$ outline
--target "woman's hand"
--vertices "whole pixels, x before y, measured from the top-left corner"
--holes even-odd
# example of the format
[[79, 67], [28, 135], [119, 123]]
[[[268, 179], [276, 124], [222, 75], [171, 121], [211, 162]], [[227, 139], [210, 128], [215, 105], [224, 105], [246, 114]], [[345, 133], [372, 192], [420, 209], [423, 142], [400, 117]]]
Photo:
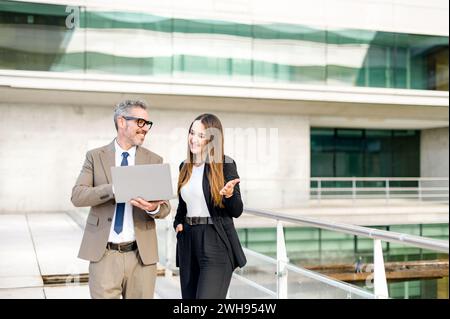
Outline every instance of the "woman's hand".
[[240, 179], [235, 179], [230, 181], [229, 181], [219, 193], [221, 195], [226, 197], [224, 198], [230, 198], [233, 194], [235, 185], [240, 182]]
[[176, 227], [175, 232], [176, 230], [176, 233], [184, 231], [183, 230], [183, 224], [178, 224]]

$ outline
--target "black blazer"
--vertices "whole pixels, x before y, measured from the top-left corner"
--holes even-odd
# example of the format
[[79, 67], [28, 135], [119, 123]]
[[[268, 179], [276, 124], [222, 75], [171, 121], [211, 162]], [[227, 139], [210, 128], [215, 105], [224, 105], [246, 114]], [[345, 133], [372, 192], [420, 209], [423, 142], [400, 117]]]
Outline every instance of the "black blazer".
[[[204, 172], [202, 185], [205, 198], [209, 212], [213, 220], [213, 224], [215, 229], [227, 248], [227, 252], [230, 258], [233, 268], [243, 267], [247, 261], [238, 237], [233, 221], [232, 217], [237, 218], [243, 213], [243, 205], [241, 197], [239, 184], [235, 185], [233, 196], [227, 199], [223, 197], [224, 209], [214, 206], [211, 195], [208, 176], [210, 168], [208, 163], [206, 163]], [[225, 155], [223, 170], [225, 183], [234, 179], [239, 178], [235, 161], [229, 157]], [[179, 202], [173, 226], [175, 229], [178, 224], [183, 224], [187, 213], [186, 203], [179, 193]], [[176, 266], [179, 266], [178, 248], [177, 246], [176, 259]], [[180, 170], [184, 163], [180, 163]]]

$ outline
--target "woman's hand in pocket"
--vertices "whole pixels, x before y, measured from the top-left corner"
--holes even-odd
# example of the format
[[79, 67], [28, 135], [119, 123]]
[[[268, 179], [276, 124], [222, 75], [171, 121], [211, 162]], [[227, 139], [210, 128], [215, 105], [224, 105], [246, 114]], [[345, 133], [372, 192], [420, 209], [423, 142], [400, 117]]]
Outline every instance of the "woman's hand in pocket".
[[175, 230], [177, 234], [178, 234], [178, 233], [183, 231], [183, 224], [178, 224]]

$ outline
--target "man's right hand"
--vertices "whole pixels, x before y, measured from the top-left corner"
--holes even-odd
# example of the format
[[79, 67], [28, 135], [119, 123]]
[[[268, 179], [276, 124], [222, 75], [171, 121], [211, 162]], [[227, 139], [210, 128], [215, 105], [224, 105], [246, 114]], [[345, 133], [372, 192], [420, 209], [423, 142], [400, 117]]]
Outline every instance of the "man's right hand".
[[177, 233], [183, 231], [183, 224], [178, 224], [175, 230], [176, 232]]

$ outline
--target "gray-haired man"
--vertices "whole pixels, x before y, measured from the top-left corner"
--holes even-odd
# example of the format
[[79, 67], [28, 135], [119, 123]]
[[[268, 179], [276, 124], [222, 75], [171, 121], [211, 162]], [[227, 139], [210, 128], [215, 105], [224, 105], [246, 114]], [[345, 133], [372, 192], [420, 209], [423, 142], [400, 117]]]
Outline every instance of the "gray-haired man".
[[163, 159], [159, 156], [141, 146], [152, 125], [147, 110], [146, 102], [127, 100], [117, 105], [114, 116], [114, 120], [117, 131], [117, 137], [108, 145], [87, 152], [85, 161], [72, 192], [72, 203], [77, 207], [91, 206], [78, 257], [90, 261], [89, 270], [89, 287], [92, 298], [153, 298], [156, 275], [156, 264], [158, 260], [156, 232], [154, 218], [163, 218], [170, 213], [170, 204], [166, 201], [148, 202], [140, 198], [133, 199], [128, 203], [115, 203], [110, 168], [114, 166], [153, 164], [163, 163]]

